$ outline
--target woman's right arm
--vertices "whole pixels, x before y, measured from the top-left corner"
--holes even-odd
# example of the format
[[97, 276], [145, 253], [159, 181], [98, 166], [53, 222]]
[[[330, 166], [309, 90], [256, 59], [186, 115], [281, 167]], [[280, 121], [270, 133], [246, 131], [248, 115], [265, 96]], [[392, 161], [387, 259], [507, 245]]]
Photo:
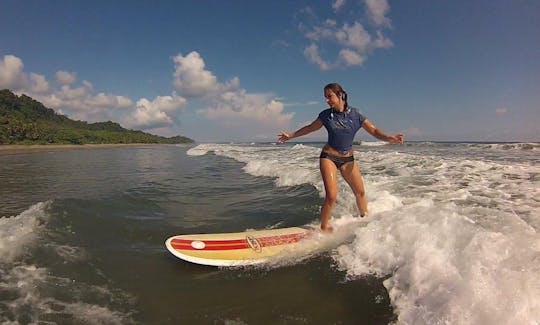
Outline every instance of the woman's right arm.
[[303, 127], [296, 131], [292, 133], [288, 133], [283, 131], [279, 133], [278, 143], [283, 143], [293, 138], [299, 137], [313, 132], [320, 129], [323, 125], [321, 120], [318, 118], [310, 124]]

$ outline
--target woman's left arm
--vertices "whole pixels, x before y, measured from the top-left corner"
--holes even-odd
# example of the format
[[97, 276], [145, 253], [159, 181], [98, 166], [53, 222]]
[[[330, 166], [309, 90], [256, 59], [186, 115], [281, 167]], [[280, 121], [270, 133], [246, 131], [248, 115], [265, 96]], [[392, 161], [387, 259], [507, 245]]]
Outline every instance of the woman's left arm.
[[383, 140], [381, 141], [386, 141], [392, 144], [403, 144], [404, 140], [404, 135], [402, 134], [398, 134], [391, 136], [388, 135], [374, 125], [369, 119], [365, 119], [362, 125], [363, 128], [370, 134], [378, 139]]

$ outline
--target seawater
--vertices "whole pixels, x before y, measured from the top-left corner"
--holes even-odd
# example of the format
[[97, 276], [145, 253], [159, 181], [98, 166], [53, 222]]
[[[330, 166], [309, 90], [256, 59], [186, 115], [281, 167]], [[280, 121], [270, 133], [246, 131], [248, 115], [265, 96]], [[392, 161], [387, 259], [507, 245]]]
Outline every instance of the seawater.
[[[289, 259], [268, 266], [233, 269], [212, 268], [181, 262], [166, 252], [163, 243], [168, 236], [183, 233], [222, 232], [305, 225], [317, 226], [324, 189], [318, 168], [318, 155], [323, 144], [201, 144], [194, 146], [156, 146], [0, 155], [0, 319], [1, 323], [100, 324], [176, 324], [181, 323], [240, 324], [537, 324], [540, 320], [540, 169], [537, 143], [441, 143], [423, 142], [394, 146], [368, 142], [354, 148], [366, 186], [371, 216], [354, 227], [347, 241], [330, 250], [304, 259]], [[336, 227], [352, 222], [357, 209], [350, 188], [339, 178], [339, 200], [331, 220]]]

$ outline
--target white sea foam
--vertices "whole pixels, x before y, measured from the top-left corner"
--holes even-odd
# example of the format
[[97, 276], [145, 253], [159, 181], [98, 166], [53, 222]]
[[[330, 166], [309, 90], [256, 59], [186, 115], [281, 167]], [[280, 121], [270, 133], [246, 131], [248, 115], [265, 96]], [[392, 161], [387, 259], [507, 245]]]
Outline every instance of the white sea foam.
[[55, 320], [51, 323], [113, 324], [127, 324], [132, 323], [129, 313], [119, 312], [99, 305], [86, 303], [81, 301], [73, 302], [67, 302], [43, 294], [42, 288], [53, 285], [58, 288], [64, 288], [69, 291], [69, 295], [79, 295], [83, 291], [85, 296], [106, 297], [109, 302], [113, 293], [106, 288], [94, 286], [86, 286], [80, 283], [75, 283], [72, 279], [55, 277], [49, 274], [49, 270], [31, 265], [20, 265], [6, 270], [0, 270], [0, 291], [3, 295], [8, 295], [11, 299], [0, 301], [0, 323], [5, 324], [47, 323], [47, 320]]
[[[44, 242], [43, 237], [47, 230], [47, 224], [50, 218], [48, 210], [53, 201], [36, 203], [17, 216], [0, 218], [0, 323], [5, 324], [48, 323], [48, 322], [96, 324], [125, 324], [131, 322], [131, 315], [110, 309], [102, 306], [81, 301], [66, 301], [54, 297], [53, 292], [60, 290], [67, 290], [62, 296], [70, 297], [84, 292], [84, 296], [92, 296], [97, 299], [110, 302], [117, 294], [104, 287], [86, 285], [69, 278], [59, 277], [52, 274], [48, 268], [31, 263], [27, 253], [39, 245], [52, 248], [52, 252], [56, 253], [65, 263], [80, 262], [87, 257], [81, 248]], [[52, 291], [46, 288], [55, 287]]]
[[[540, 317], [540, 210], [538, 178], [540, 170], [529, 153], [537, 148], [536, 144], [488, 145], [482, 144], [471, 152], [467, 151], [468, 145], [455, 145], [451, 148], [432, 143], [429, 150], [412, 151], [408, 153], [388, 150], [389, 146], [366, 148], [356, 154], [364, 177], [370, 208], [369, 222], [354, 231], [353, 240], [334, 250], [333, 256], [338, 266], [352, 279], [372, 274], [387, 278], [384, 282], [401, 324], [538, 324]], [[320, 149], [306, 145], [262, 147], [258, 148], [226, 145], [209, 145], [204, 149], [246, 163], [245, 171], [253, 175], [275, 177], [277, 186], [308, 184], [315, 186], [323, 197], [324, 189], [319, 175], [317, 157]], [[348, 186], [340, 178], [339, 199], [334, 214], [334, 225], [356, 213], [355, 201]], [[515, 153], [522, 152], [533, 160], [514, 159]], [[506, 159], [500, 153], [505, 151], [510, 151]]]
[[380, 146], [386, 145], [389, 143], [382, 141], [363, 141], [362, 143], [361, 141], [361, 146], [371, 146], [369, 147]]
[[41, 202], [32, 206], [28, 209], [17, 216], [7, 217], [0, 218], [0, 262], [2, 263], [11, 262], [25, 252], [25, 248], [35, 240], [39, 229], [46, 218], [46, 209], [50, 202]]
[[192, 156], [199, 156], [207, 154], [212, 145], [202, 144], [201, 144], [197, 146], [189, 149], [187, 151], [187, 155]]

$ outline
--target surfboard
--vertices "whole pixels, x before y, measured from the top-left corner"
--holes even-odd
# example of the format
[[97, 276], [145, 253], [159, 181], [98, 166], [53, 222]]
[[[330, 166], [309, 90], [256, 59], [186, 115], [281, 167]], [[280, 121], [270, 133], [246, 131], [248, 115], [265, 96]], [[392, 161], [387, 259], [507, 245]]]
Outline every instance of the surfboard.
[[234, 266], [253, 265], [263, 263], [276, 256], [288, 250], [292, 250], [304, 240], [311, 237], [314, 232], [312, 229], [300, 227], [285, 228], [264, 230], [252, 230], [243, 232], [229, 233], [205, 234], [195, 234], [179, 235], [168, 238], [165, 243], [166, 247], [172, 254], [181, 259], [193, 263], [212, 266]]

